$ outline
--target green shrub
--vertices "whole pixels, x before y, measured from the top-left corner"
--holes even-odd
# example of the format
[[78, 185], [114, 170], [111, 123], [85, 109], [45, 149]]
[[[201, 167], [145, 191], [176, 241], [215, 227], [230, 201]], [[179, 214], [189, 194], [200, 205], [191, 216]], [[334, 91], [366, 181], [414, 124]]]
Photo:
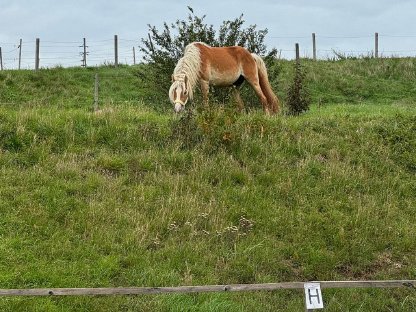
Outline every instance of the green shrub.
[[298, 61], [294, 63], [294, 71], [295, 73], [293, 83], [289, 86], [287, 98], [288, 115], [298, 115], [308, 110], [310, 105], [311, 99], [309, 93], [305, 87], [304, 78], [305, 80], [305, 73], [301, 65]]

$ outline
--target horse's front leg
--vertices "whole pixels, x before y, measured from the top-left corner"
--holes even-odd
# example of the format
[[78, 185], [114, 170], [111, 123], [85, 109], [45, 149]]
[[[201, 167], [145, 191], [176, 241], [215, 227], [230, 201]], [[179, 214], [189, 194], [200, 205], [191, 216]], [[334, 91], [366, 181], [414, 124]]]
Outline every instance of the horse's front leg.
[[241, 98], [240, 91], [239, 87], [234, 86], [232, 87], [233, 89], [234, 97], [237, 103], [238, 110], [241, 112], [244, 110], [244, 104]]
[[201, 79], [200, 83], [201, 87], [201, 90], [203, 98], [203, 103], [206, 108], [208, 105], [208, 99], [209, 85], [209, 81], [203, 80]]

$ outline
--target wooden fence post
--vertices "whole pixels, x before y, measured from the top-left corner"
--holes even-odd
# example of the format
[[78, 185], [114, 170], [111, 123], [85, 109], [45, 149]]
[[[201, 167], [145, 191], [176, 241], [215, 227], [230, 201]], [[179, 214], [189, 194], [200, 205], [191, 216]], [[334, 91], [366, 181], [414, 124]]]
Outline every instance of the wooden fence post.
[[0, 70], [3, 70], [3, 66], [2, 55], [2, 49], [0, 46]]
[[378, 53], [379, 55], [378, 51], [379, 53], [379, 39], [378, 32], [376, 32], [375, 35], [375, 58], [378, 58], [379, 57]]
[[313, 51], [313, 60], [316, 61], [316, 37], [315, 33], [312, 33], [312, 37]]
[[20, 71], [21, 67], [21, 61], [22, 45], [22, 39], [20, 39], [19, 46], [19, 57], [18, 68]]
[[99, 92], [99, 77], [97, 72], [95, 75], [95, 79], [94, 96], [94, 104], [93, 108], [94, 112], [97, 112], [98, 110]]
[[296, 43], [295, 45], [296, 61], [297, 62], [299, 62], [300, 56], [299, 47], [299, 43]]
[[118, 67], [118, 36], [116, 35], [114, 35], [114, 44], [115, 60], [115, 67]]
[[35, 70], [37, 71], [39, 68], [40, 58], [39, 54], [40, 52], [40, 39], [38, 38], [36, 38], [36, 42], [35, 59]]

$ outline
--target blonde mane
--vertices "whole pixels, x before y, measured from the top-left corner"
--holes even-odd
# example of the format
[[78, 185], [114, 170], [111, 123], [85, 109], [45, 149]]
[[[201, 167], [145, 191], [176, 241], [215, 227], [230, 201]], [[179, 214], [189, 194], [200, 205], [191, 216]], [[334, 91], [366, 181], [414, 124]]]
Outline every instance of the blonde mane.
[[[193, 97], [193, 90], [198, 81], [200, 74], [200, 51], [195, 42], [186, 46], [183, 57], [179, 60], [174, 70], [173, 75], [173, 79], [174, 81], [171, 87], [171, 90], [174, 90], [179, 84], [187, 90], [189, 94], [189, 98], [192, 99]], [[185, 83], [185, 75], [187, 79], [186, 86]]]

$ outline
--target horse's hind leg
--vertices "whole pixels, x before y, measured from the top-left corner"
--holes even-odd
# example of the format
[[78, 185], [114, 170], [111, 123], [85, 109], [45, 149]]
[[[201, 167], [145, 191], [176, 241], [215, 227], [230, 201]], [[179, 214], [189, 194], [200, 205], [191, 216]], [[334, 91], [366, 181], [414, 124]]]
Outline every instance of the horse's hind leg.
[[260, 100], [262, 104], [264, 112], [267, 114], [270, 114], [269, 108], [268, 104], [267, 99], [262, 90], [259, 83], [258, 77], [256, 74], [254, 78], [245, 77], [256, 93]]
[[257, 68], [255, 65], [255, 62], [253, 58], [253, 66], [250, 65], [243, 68], [244, 73], [244, 77], [248, 82], [254, 90], [262, 103], [263, 109], [266, 114], [270, 114], [269, 107], [267, 99], [262, 90], [260, 86], [258, 73]]

